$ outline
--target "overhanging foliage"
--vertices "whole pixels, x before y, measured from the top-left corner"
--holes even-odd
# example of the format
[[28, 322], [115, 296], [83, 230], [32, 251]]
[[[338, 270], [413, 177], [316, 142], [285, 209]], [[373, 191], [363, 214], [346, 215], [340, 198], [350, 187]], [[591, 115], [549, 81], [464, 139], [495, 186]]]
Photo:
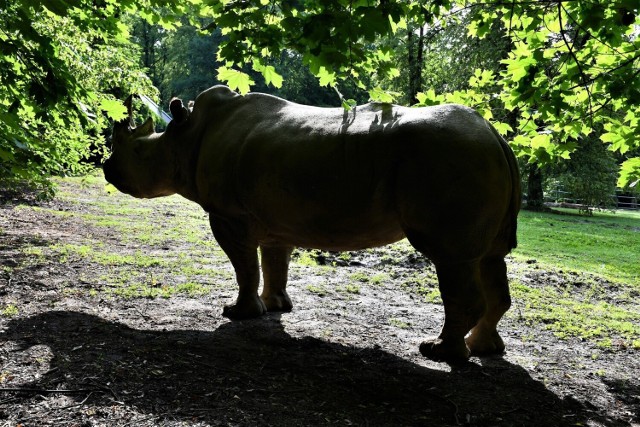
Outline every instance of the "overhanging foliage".
[[[372, 100], [388, 102], [394, 97], [383, 84], [399, 74], [397, 50], [390, 41], [402, 30], [452, 25], [463, 20], [468, 23], [468, 35], [483, 37], [498, 26], [508, 40], [509, 52], [499, 71], [477, 70], [467, 90], [448, 93], [427, 90], [417, 98], [424, 104], [443, 102], [463, 102], [479, 108], [486, 117], [491, 119], [498, 99], [511, 118], [495, 125], [503, 133], [507, 133], [517, 153], [532, 162], [543, 163], [558, 158], [567, 158], [584, 137], [595, 133], [623, 160], [618, 186], [635, 185], [640, 179], [638, 164], [640, 96], [640, 25], [637, 1], [631, 0], [466, 1], [432, 0], [278, 0], [131, 0], [117, 1], [58, 0], [51, 2], [23, 1], [11, 4], [0, 2], [0, 13], [7, 27], [0, 32], [1, 64], [0, 115], [0, 153], [5, 171], [33, 173], [33, 165], [25, 168], [20, 153], [33, 151], [43, 140], [38, 122], [57, 130], [76, 119], [78, 132], [86, 132], [86, 115], [80, 104], [116, 117], [120, 113], [115, 104], [108, 101], [119, 90], [134, 91], [144, 79], [129, 53], [122, 53], [127, 39], [126, 13], [134, 13], [169, 30], [179, 25], [181, 17], [189, 17], [193, 23], [209, 22], [205, 29], [219, 28], [224, 36], [218, 55], [222, 65], [217, 76], [242, 93], [251, 89], [252, 81], [241, 68], [250, 63], [272, 86], [282, 85], [282, 78], [266, 59], [294, 50], [323, 85], [339, 86], [346, 79], [368, 90]], [[49, 16], [66, 22], [89, 49], [84, 57], [64, 54], [73, 43], [64, 44], [51, 35], [60, 29], [57, 24], [45, 31]], [[112, 50], [113, 63], [101, 62], [92, 56], [96, 45]], [[101, 85], [100, 71], [120, 69], [119, 79], [113, 75], [111, 90]], [[73, 64], [95, 71], [97, 80], [79, 78]], [[344, 100], [345, 109], [350, 107], [350, 100]], [[50, 159], [51, 150], [42, 156]]]

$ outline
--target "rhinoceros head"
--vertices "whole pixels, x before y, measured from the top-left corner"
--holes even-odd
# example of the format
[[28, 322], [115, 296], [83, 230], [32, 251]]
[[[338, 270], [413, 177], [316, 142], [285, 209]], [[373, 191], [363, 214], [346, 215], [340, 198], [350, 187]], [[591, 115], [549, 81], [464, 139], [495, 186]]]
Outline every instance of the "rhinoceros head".
[[133, 120], [131, 106], [131, 96], [124, 102], [129, 114], [127, 118], [114, 124], [112, 135], [112, 154], [105, 162], [103, 168], [106, 180], [123, 192], [139, 198], [149, 198], [170, 195], [175, 193], [173, 181], [175, 168], [172, 153], [163, 133], [155, 133], [153, 120], [149, 118], [141, 125], [136, 127]]

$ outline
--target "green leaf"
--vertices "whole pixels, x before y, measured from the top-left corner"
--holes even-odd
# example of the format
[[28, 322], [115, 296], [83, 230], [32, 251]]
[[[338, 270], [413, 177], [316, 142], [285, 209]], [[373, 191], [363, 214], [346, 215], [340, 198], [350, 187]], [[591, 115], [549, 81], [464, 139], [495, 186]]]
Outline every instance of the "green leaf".
[[332, 86], [335, 84], [336, 80], [336, 74], [333, 72], [328, 70], [325, 66], [321, 66], [318, 71], [317, 75], [315, 76], [319, 78], [319, 82], [320, 86], [328, 86], [328, 85]]
[[254, 85], [255, 83], [248, 74], [237, 70], [228, 68], [223, 66], [218, 68], [218, 79], [221, 81], [226, 82], [230, 89], [236, 90], [243, 95], [249, 92], [251, 85]]
[[500, 135], [505, 136], [509, 133], [507, 132], [513, 132], [513, 130], [511, 126], [507, 123], [501, 122], [494, 122], [493, 125]]
[[618, 187], [622, 188], [629, 187], [634, 188], [640, 181], [640, 157], [636, 157], [627, 160], [622, 163], [620, 170], [620, 175], [617, 182]]
[[100, 109], [106, 113], [108, 117], [115, 121], [119, 121], [125, 119], [127, 116], [127, 109], [121, 101], [117, 100], [109, 99], [106, 98], [101, 100], [100, 105]]
[[353, 99], [342, 99], [342, 103], [341, 101], [342, 106], [345, 111], [350, 111], [357, 106], [357, 101]]
[[9, 152], [11, 151], [4, 150], [1, 146], [0, 148], [0, 159], [6, 162], [11, 161], [14, 159], [13, 153]]
[[438, 105], [446, 101], [445, 100], [444, 96], [436, 94], [433, 89], [430, 89], [425, 92], [421, 92], [416, 95], [418, 102], [417, 106], [425, 106]]
[[273, 66], [266, 66], [260, 71], [263, 76], [267, 85], [270, 84], [277, 88], [281, 88], [283, 83], [283, 77], [279, 74], [278, 74]]
[[390, 103], [394, 102], [394, 99], [397, 94], [392, 92], [386, 91], [382, 89], [379, 86], [369, 91], [370, 101], [373, 102], [386, 103]]
[[545, 150], [551, 146], [551, 135], [549, 134], [540, 133], [531, 139], [530, 144], [533, 149], [541, 149]]
[[606, 132], [601, 135], [600, 138], [603, 142], [611, 144], [611, 151], [619, 151], [622, 155], [628, 151], [629, 147], [624, 137], [620, 133], [614, 132]]

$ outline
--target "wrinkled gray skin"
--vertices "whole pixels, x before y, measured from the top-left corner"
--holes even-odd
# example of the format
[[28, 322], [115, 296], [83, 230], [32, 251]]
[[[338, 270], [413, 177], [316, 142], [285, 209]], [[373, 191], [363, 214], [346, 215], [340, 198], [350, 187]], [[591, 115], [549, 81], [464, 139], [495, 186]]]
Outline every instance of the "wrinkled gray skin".
[[[237, 301], [222, 313], [232, 319], [253, 318], [269, 311], [290, 311], [293, 305], [286, 291], [288, 265], [293, 247], [317, 248], [332, 251], [355, 250], [392, 243], [406, 236], [412, 245], [435, 263], [445, 311], [445, 323], [439, 336], [420, 345], [421, 354], [435, 360], [465, 359], [471, 354], [501, 353], [505, 347], [495, 327], [511, 304], [504, 257], [516, 244], [516, 219], [520, 204], [519, 174], [513, 153], [489, 123], [469, 108], [455, 104], [423, 108], [406, 108], [385, 104], [366, 104], [350, 111], [304, 106], [259, 93], [241, 96], [224, 86], [216, 86], [198, 95], [192, 113], [175, 98], [169, 107], [174, 118], [164, 133], [155, 133], [151, 120], [134, 129], [126, 121], [113, 126], [113, 153], [103, 166], [106, 179], [122, 191], [136, 197], [147, 198], [179, 194], [201, 205], [209, 213], [212, 232], [234, 266], [239, 287]], [[259, 297], [259, 247], [264, 285]]]

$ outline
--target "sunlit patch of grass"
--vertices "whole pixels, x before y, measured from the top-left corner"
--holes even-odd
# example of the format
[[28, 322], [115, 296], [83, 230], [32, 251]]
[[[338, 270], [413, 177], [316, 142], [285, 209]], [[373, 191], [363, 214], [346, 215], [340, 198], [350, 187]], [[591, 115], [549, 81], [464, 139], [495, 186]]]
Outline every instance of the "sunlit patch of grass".
[[297, 257], [294, 256], [294, 263], [301, 266], [312, 267], [314, 267], [318, 265], [316, 260], [309, 251], [300, 251]]
[[195, 297], [205, 295], [211, 292], [211, 286], [188, 282], [175, 285], [152, 283], [137, 283], [118, 287], [109, 290], [109, 293], [125, 299], [140, 298], [170, 298], [175, 295], [183, 295], [191, 297]]
[[559, 270], [585, 272], [601, 276], [610, 281], [640, 287], [640, 262], [638, 262], [638, 242], [640, 238], [640, 212], [597, 213], [592, 217], [587, 217], [567, 214], [563, 215], [522, 211], [519, 218], [519, 246], [514, 252], [514, 257], [519, 260], [535, 260], [543, 266]]
[[520, 279], [512, 280], [511, 289], [515, 305], [507, 314], [534, 326], [541, 325], [562, 339], [574, 337], [590, 341], [602, 349], [613, 350], [617, 348], [638, 348], [640, 344], [640, 311], [637, 305], [637, 298], [640, 287], [640, 264], [638, 260], [637, 243], [640, 239], [640, 212], [597, 213], [592, 217], [578, 216], [569, 211], [562, 215], [547, 213], [524, 212], [520, 213], [519, 230], [519, 247], [514, 253], [515, 263], [511, 263], [511, 274], [516, 277], [532, 276], [533, 280], [525, 284]]
[[145, 254], [138, 250], [133, 254], [127, 254], [108, 252], [104, 251], [102, 245], [96, 243], [96, 247], [86, 244], [64, 244], [51, 246], [51, 249], [57, 253], [60, 257], [61, 262], [68, 262], [73, 259], [83, 258], [89, 261], [95, 262], [102, 265], [115, 266], [124, 265], [145, 268], [167, 265], [167, 261], [158, 257]]
[[21, 251], [26, 255], [37, 257], [43, 257], [44, 255], [44, 251], [42, 247], [27, 246]]
[[402, 287], [409, 292], [415, 293], [423, 297], [425, 301], [434, 304], [442, 304], [442, 300], [439, 291], [437, 279], [434, 274], [429, 271], [420, 271], [412, 274], [405, 278]]
[[349, 279], [353, 280], [353, 281], [366, 283], [369, 282], [370, 278], [369, 274], [366, 273], [361, 271], [356, 272], [349, 275]]
[[343, 287], [340, 287], [337, 289], [339, 292], [343, 292], [349, 294], [360, 294], [361, 290], [360, 286], [356, 284], [348, 284]]
[[321, 297], [325, 297], [328, 293], [327, 288], [321, 285], [308, 285], [306, 288], [308, 291]]
[[389, 276], [385, 273], [379, 273], [373, 274], [370, 272], [358, 271], [350, 274], [349, 277], [350, 280], [363, 283], [369, 283], [375, 285], [379, 285], [389, 280]]
[[4, 317], [14, 317], [18, 315], [19, 311], [17, 306], [13, 304], [8, 304], [1, 308], [0, 310], [0, 315]]
[[390, 325], [401, 329], [406, 329], [410, 328], [411, 325], [408, 323], [396, 318], [390, 318], [388, 321]]
[[538, 287], [528, 286], [518, 282], [513, 282], [510, 287], [515, 304], [508, 316], [515, 316], [529, 324], [541, 324], [560, 338], [576, 337], [591, 341], [602, 347], [609, 347], [615, 342], [624, 347], [634, 347], [637, 338], [640, 334], [640, 313], [635, 307], [634, 303], [613, 305], [594, 296], [589, 297], [582, 294], [579, 299], [574, 295], [564, 293], [557, 288], [549, 286]]
[[389, 280], [389, 276], [387, 274], [383, 273], [377, 273], [379, 274], [374, 274], [370, 277], [369, 281], [371, 284], [378, 285], [382, 284], [388, 281]]

